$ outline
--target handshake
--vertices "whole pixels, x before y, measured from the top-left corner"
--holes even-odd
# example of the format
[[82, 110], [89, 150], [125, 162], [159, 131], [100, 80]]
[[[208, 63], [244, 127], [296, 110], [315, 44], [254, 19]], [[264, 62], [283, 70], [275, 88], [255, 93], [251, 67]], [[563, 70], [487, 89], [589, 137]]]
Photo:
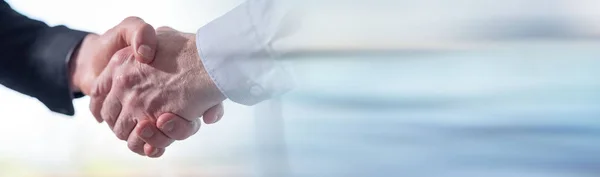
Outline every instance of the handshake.
[[129, 17], [102, 35], [90, 34], [86, 36], [80, 46], [73, 54], [69, 63], [71, 87], [74, 92], [81, 92], [91, 97], [90, 109], [97, 121], [101, 123], [106, 122], [110, 128], [119, 139], [127, 141], [129, 150], [141, 155], [151, 157], [159, 157], [165, 152], [165, 148], [176, 140], [184, 140], [197, 132], [201, 124], [199, 117], [207, 124], [215, 123], [220, 120], [224, 113], [222, 102], [226, 98], [217, 87], [205, 69], [197, 49], [195, 35], [177, 31], [168, 27], [162, 27], [155, 29], [138, 17]]

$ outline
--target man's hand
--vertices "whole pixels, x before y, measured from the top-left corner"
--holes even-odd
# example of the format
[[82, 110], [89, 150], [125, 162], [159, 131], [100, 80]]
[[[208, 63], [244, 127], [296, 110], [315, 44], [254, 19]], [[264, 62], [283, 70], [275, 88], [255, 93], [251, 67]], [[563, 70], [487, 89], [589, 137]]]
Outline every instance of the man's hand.
[[203, 117], [204, 121], [209, 124], [217, 122], [223, 114], [222, 102], [225, 98], [207, 74], [198, 55], [195, 43], [195, 35], [191, 34], [181, 33], [169, 28], [158, 28], [157, 33], [158, 44], [155, 60], [149, 65], [139, 63], [134, 59], [135, 51], [131, 47], [120, 50], [114, 56], [93, 87], [92, 95], [91, 110], [97, 118], [105, 120], [119, 138], [128, 141], [128, 145], [131, 150], [141, 155], [147, 155], [151, 157], [157, 157], [161, 156], [165, 148], [175, 140], [183, 140], [196, 133], [200, 127], [199, 117]]
[[154, 58], [157, 41], [155, 31], [153, 27], [137, 17], [128, 17], [119, 24], [102, 35], [90, 34], [86, 36], [78, 48], [74, 52], [69, 63], [70, 73], [70, 79], [73, 91], [78, 92], [80, 91], [87, 95], [91, 95], [91, 85], [106, 66], [110, 59], [117, 51], [130, 46], [134, 48], [134, 55], [137, 60], [144, 63], [150, 63]]

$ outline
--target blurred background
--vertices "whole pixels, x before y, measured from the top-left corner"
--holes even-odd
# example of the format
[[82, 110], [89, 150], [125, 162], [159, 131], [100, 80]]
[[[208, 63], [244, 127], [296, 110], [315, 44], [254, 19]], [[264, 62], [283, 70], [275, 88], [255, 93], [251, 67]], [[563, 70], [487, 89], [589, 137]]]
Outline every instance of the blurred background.
[[[227, 101], [225, 117], [217, 125], [203, 126], [198, 134], [185, 141], [174, 143], [160, 159], [150, 159], [130, 153], [125, 142], [120, 142], [106, 126], [97, 124], [88, 110], [89, 98], [75, 100], [76, 116], [68, 117], [52, 113], [35, 99], [23, 96], [5, 88], [0, 88], [0, 111], [4, 116], [0, 133], [0, 176], [165, 176], [287, 176], [350, 177], [357, 176], [463, 177], [468, 176], [513, 177], [594, 177], [600, 175], [600, 119], [600, 40], [600, 2], [593, 0], [454, 0], [373, 0], [369, 1], [313, 0], [305, 3], [309, 7], [302, 19], [302, 30], [276, 47], [290, 52], [281, 60], [291, 65], [295, 75], [296, 89], [282, 97], [249, 108]], [[8, 0], [10, 4], [20, 12], [53, 25], [63, 24], [76, 29], [102, 33], [128, 16], [139, 16], [156, 27], [167, 25], [184, 32], [192, 32], [236, 6], [242, 0], [103, 0]]]

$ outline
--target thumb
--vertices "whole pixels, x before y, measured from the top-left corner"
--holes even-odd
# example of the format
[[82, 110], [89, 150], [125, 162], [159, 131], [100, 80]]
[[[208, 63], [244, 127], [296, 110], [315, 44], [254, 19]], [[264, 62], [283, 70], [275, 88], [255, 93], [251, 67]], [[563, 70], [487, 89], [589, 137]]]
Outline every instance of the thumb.
[[128, 17], [113, 29], [116, 35], [114, 39], [118, 41], [119, 44], [122, 44], [121, 48], [132, 46], [134, 50], [136, 60], [142, 63], [151, 63], [154, 59], [158, 42], [154, 28], [149, 24], [144, 21], [140, 18], [136, 17]]

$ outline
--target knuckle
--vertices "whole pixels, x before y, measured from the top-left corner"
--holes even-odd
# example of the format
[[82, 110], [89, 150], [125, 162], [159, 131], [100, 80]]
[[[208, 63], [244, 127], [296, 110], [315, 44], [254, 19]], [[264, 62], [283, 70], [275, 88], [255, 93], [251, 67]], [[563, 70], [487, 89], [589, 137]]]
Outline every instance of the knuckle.
[[123, 106], [125, 106], [131, 108], [140, 109], [140, 106], [142, 106], [139, 98], [138, 93], [135, 92], [135, 89], [132, 89], [129, 93], [123, 96], [121, 100], [122, 100]]
[[143, 144], [139, 143], [133, 143], [129, 142], [128, 144], [128, 148], [132, 151], [138, 153], [140, 153], [143, 149]]
[[114, 81], [114, 85], [118, 88], [122, 88], [127, 87], [128, 83], [126, 82], [128, 82], [126, 78], [126, 76], [122, 75], [118, 75], [120, 76], [115, 77]]
[[92, 99], [92, 103], [93, 102], [97, 99], [99, 98], [96, 98], [100, 96], [102, 92], [101, 91], [101, 85], [97, 84], [97, 85], [94, 86], [96, 87], [93, 87], [92, 91], [89, 96], [90, 96], [90, 98]]
[[133, 59], [134, 57], [132, 50], [119, 50], [112, 56], [112, 60], [119, 63], [124, 63], [126, 61]]
[[131, 128], [129, 122], [131, 120], [122, 118], [116, 123], [118, 124], [114, 127], [113, 131], [117, 137], [118, 138], [121, 140], [127, 141], [129, 139], [131, 132]]
[[115, 121], [116, 121], [116, 117], [111, 114], [111, 110], [103, 109], [101, 111], [101, 115], [104, 120], [110, 125], [114, 125]]
[[88, 107], [90, 111], [91, 112], [95, 115], [93, 116], [96, 116], [96, 114], [98, 111], [98, 102], [93, 99], [96, 99], [92, 97], [89, 105], [88, 106]]
[[121, 74], [123, 75], [118, 75], [115, 79], [115, 86], [119, 88], [127, 88], [132, 87], [135, 83], [135, 77], [131, 75], [125, 74]]
[[139, 23], [138, 30], [141, 31], [146, 30], [150, 31], [154, 31], [154, 30], [153, 26], [145, 22], [141, 23]]
[[93, 86], [92, 91], [90, 94], [90, 99], [91, 97], [92, 102], [96, 102], [100, 103], [103, 102], [103, 98], [108, 94], [111, 86], [110, 83], [111, 82], [108, 77], [98, 77], [98, 79]]
[[109, 115], [111, 114], [106, 115], [108, 114], [105, 114], [102, 116], [105, 122], [107, 122], [108, 125], [112, 127], [114, 127], [114, 126], [116, 122], [116, 117], [114, 116]]
[[127, 17], [122, 23], [129, 24], [130, 30], [133, 30], [137, 32], [142, 31], [149, 28], [153, 30], [153, 27], [149, 24], [145, 22], [142, 18], [134, 16], [129, 16], [131, 17]]
[[117, 130], [114, 132], [118, 139], [125, 141], [129, 138], [129, 134], [122, 130]]
[[125, 23], [132, 22], [144, 22], [142, 18], [135, 16], [130, 16], [126, 18], [122, 21]]
[[[102, 118], [101, 113], [101, 106], [99, 105], [103, 104], [99, 101], [92, 101], [89, 106], [90, 111], [93, 115], [94, 117], [98, 118]], [[94, 99], [93, 97], [92, 99]]]
[[172, 28], [168, 26], [161, 26], [157, 28], [157, 31], [167, 31], [172, 30]]
[[130, 107], [136, 107], [134, 103], [136, 103], [133, 101], [137, 101], [130, 95], [123, 97], [122, 101], [123, 101], [124, 106], [132, 108]]
[[121, 110], [113, 110], [103, 109], [101, 113], [102, 118], [104, 119], [111, 128], [114, 127], [118, 119], [116, 112]]

